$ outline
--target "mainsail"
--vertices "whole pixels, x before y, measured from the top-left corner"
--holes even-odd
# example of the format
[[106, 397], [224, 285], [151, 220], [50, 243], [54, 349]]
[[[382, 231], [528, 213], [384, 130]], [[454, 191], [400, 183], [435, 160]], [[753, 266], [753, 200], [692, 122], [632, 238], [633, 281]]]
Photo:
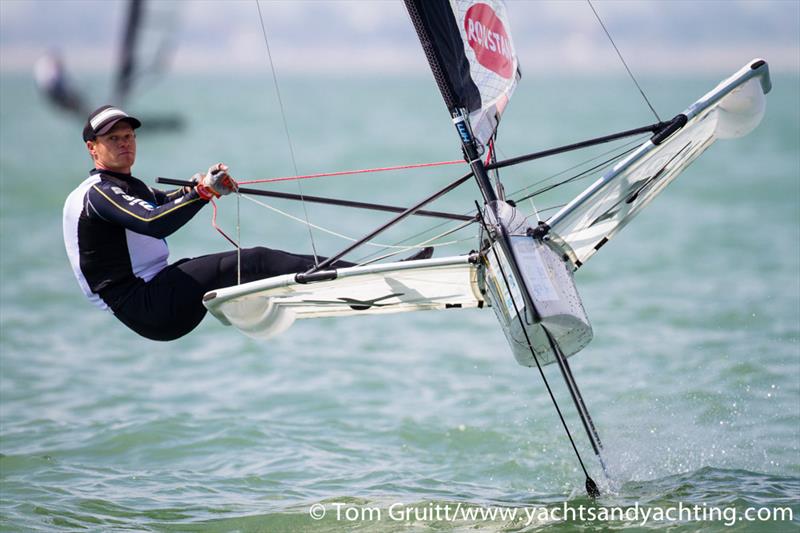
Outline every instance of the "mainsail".
[[467, 109], [475, 138], [484, 145], [495, 132], [500, 118], [520, 78], [519, 66], [510, 33], [508, 19], [504, 3], [496, 0], [471, 1], [455, 0], [449, 2], [418, 0], [406, 0], [406, 5], [442, 95], [449, 110]]

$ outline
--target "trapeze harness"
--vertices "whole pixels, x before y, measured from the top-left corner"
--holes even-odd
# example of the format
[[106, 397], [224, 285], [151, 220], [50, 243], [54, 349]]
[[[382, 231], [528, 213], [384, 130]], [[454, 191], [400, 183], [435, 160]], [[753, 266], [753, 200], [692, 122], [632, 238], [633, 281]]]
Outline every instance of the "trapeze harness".
[[[193, 189], [188, 193], [183, 189], [166, 192], [151, 188], [129, 174], [93, 169], [89, 177], [68, 196], [63, 211], [63, 228], [65, 245], [73, 271], [84, 294], [96, 305], [111, 312], [123, 323], [138, 334], [153, 340], [173, 340], [191, 332], [207, 314], [201, 298], [207, 291], [237, 284], [237, 250], [184, 259], [168, 264], [169, 251], [165, 238], [183, 226], [207, 203]], [[315, 265], [313, 256], [296, 254], [260, 247], [241, 249], [241, 282], [247, 282], [273, 276], [304, 271]], [[352, 266], [345, 262], [337, 262], [334, 267]]]

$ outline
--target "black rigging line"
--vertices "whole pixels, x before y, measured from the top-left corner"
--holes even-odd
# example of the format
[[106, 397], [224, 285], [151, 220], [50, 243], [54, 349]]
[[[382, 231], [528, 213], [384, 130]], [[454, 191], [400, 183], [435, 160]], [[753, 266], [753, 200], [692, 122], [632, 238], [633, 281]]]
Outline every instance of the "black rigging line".
[[[520, 202], [544, 193], [571, 182], [579, 180], [589, 176], [594, 171], [607, 166], [616, 160], [621, 158], [635, 150], [638, 146], [629, 149], [602, 162], [576, 175], [556, 183], [544, 187], [515, 200], [516, 202]], [[527, 190], [530, 186], [526, 188]]]
[[603, 22], [598, 13], [593, 5], [591, 0], [586, 0], [611, 43], [622, 63], [650, 109], [653, 113], [659, 122], [661, 122], [660, 117], [647, 97], [626, 62], [621, 53]]
[[[508, 196], [518, 203], [563, 185], [590, 177], [592, 172], [604, 168], [633, 151], [638, 147], [639, 140], [637, 139], [624, 145], [605, 152], [599, 156], [607, 155], [624, 148], [634, 143], [638, 145], [611, 157], [603, 162], [562, 181], [543, 188], [525, 196], [518, 198], [513, 197], [533, 187], [550, 181], [558, 176], [582, 166], [597, 158], [593, 158], [540, 180], [512, 193]], [[432, 226], [392, 244], [396, 245], [402, 245], [451, 223], [449, 220]], [[360, 258], [357, 262], [362, 263], [383, 252], [379, 250]], [[539, 214], [563, 207], [567, 204], [560, 204], [539, 209]], [[462, 214], [465, 218], [475, 216], [475, 210], [473, 209]]]
[[[596, 160], [624, 149], [634, 144], [638, 145], [641, 144], [641, 139], [635, 139], [624, 144], [615, 147], [607, 151], [601, 153], [596, 156], [583, 161], [556, 173], [543, 178], [535, 182], [529, 184], [511, 193], [512, 196], [522, 193], [534, 187], [555, 179], [555, 178], [579, 168]], [[631, 151], [627, 151], [611, 158], [605, 162], [610, 163], [615, 158], [623, 156]], [[572, 178], [577, 179], [583, 178], [584, 170], [580, 173]]]
[[558, 147], [520, 156], [490, 164], [485, 167], [487, 171], [510, 166], [563, 153], [606, 143], [626, 137], [630, 137], [647, 133], [656, 133], [663, 130], [670, 124], [662, 122], [620, 132], [568, 145]]
[[[396, 206], [334, 198], [305, 195], [299, 195], [288, 193], [243, 187], [239, 187], [238, 192], [242, 194], [290, 200], [294, 200], [353, 208], [399, 213], [405, 212], [406, 208]], [[437, 211], [423, 210], [419, 209], [413, 213], [415, 215], [461, 221], [467, 221], [474, 220], [474, 216], [463, 215]], [[193, 182], [186, 180], [180, 180], [162, 177], [158, 177], [155, 182], [166, 184], [182, 186], [191, 186]]]
[[414, 213], [427, 204], [432, 202], [451, 191], [466, 181], [474, 175], [471, 171], [407, 209], [380, 227], [371, 232], [339, 252], [318, 264], [314, 267], [305, 272], [299, 273], [295, 276], [295, 280], [299, 283], [311, 282], [320, 279], [327, 279], [331, 272], [324, 270], [350, 252], [372, 239], [376, 236]]

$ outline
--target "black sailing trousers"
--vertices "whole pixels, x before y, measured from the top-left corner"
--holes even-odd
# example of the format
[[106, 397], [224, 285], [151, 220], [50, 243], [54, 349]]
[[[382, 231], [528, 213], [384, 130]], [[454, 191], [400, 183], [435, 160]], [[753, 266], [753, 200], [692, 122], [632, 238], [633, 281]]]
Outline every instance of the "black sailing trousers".
[[[237, 285], [237, 250], [188, 259], [182, 259], [166, 267], [149, 282], [140, 279], [119, 298], [107, 298], [102, 294], [103, 300], [120, 302], [110, 304], [115, 316], [132, 330], [149, 339], [163, 341], [175, 340], [192, 331], [203, 319], [207, 311], [202, 302], [203, 295], [208, 291]], [[295, 254], [263, 247], [241, 249], [241, 273], [242, 283], [275, 276], [306, 271], [315, 265], [314, 256]], [[343, 261], [337, 261], [332, 268], [341, 268], [354, 265]]]

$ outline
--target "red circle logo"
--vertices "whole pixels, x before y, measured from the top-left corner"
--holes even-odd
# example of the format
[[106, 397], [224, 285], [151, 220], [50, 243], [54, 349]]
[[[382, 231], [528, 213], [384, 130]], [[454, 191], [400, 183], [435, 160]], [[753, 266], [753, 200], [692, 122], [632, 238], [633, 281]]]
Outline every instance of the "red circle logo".
[[486, 68], [507, 79], [512, 77], [514, 73], [514, 61], [511, 43], [502, 21], [497, 17], [494, 11], [488, 4], [478, 3], [468, 9], [464, 21], [464, 27], [468, 43], [473, 50], [479, 63]]

